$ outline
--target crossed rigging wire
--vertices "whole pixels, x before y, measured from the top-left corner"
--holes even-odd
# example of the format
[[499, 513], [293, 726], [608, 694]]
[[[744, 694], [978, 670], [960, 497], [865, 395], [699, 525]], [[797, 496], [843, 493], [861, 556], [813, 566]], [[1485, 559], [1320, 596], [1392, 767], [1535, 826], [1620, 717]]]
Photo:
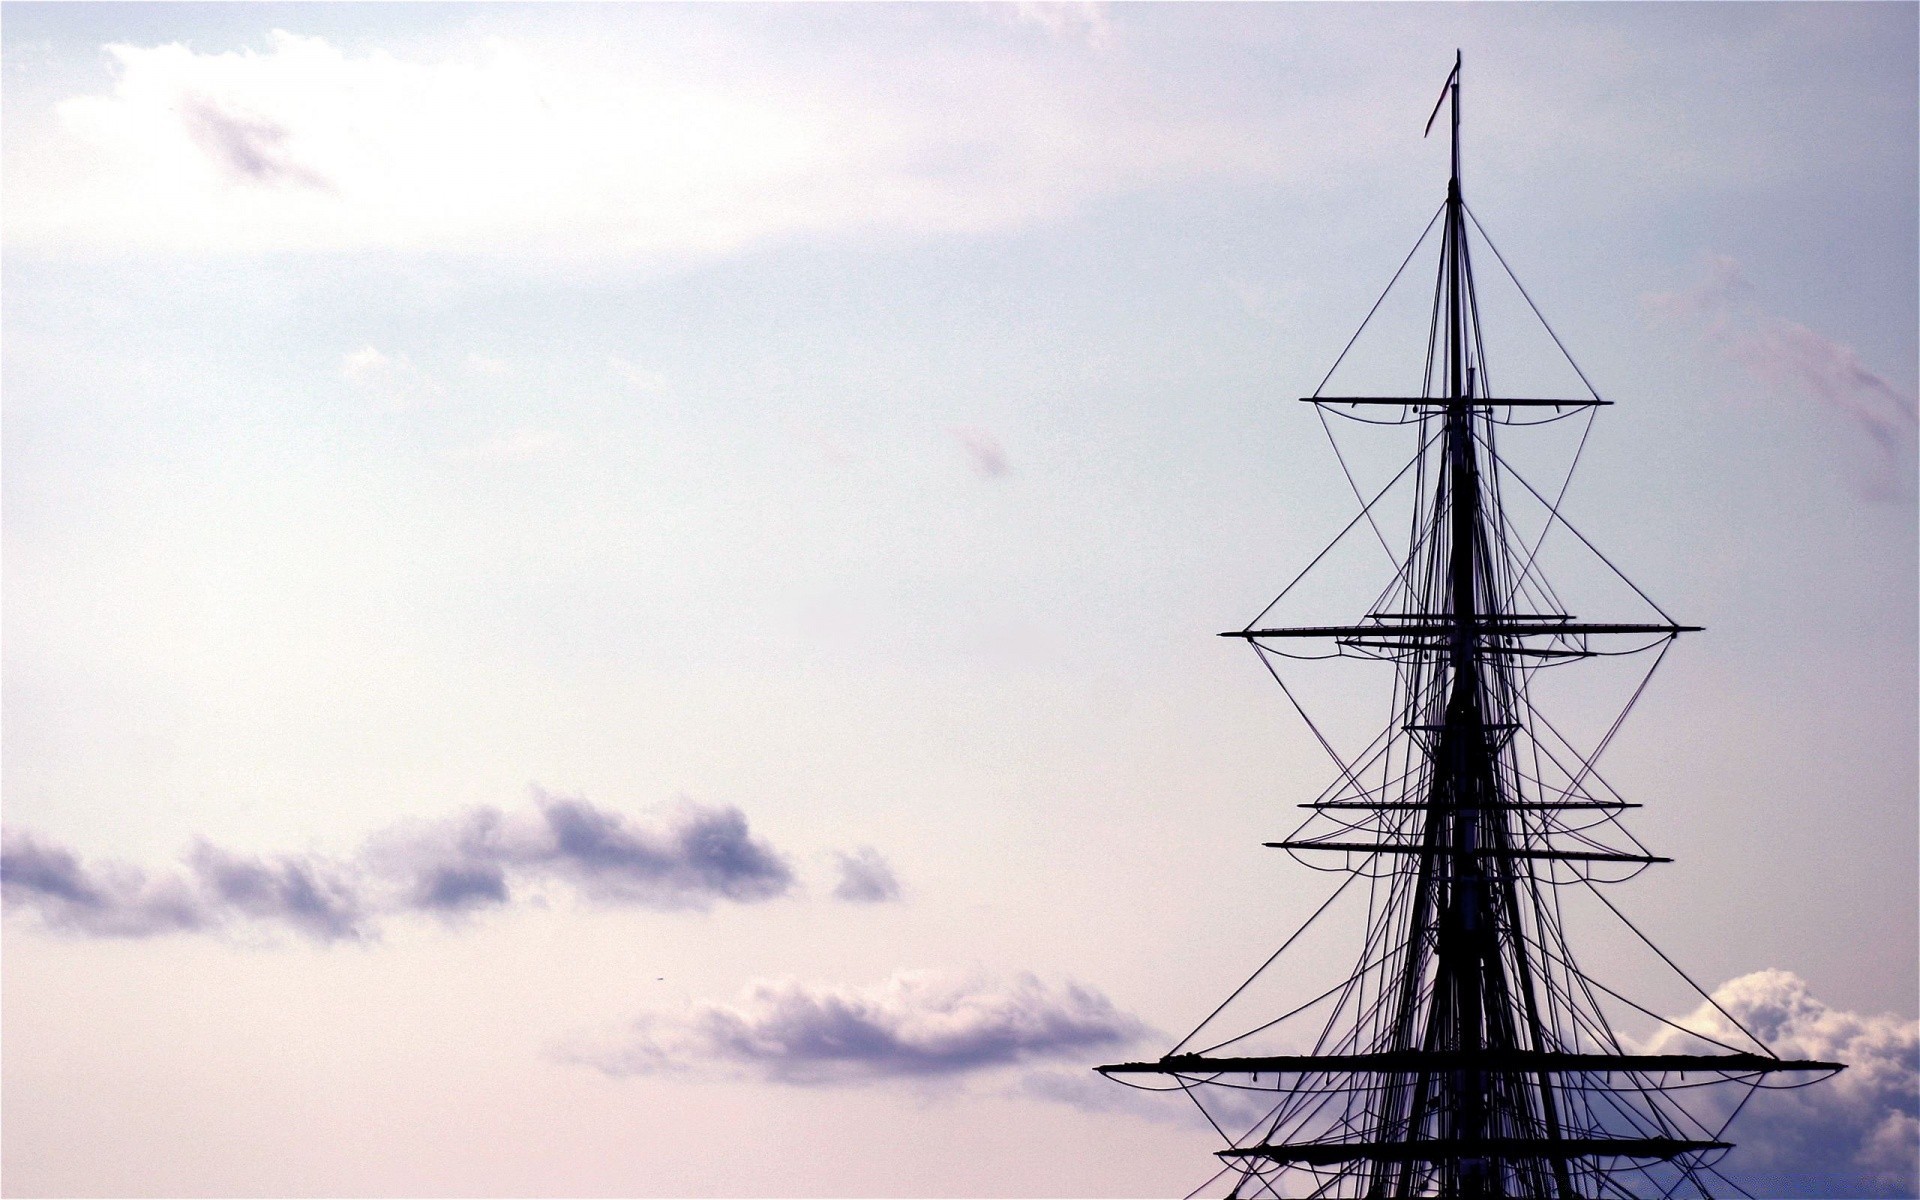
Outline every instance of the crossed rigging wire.
[[[1511, 863], [1515, 881], [1492, 918], [1518, 978], [1536, 982], [1541, 1049], [1627, 1054], [1601, 996], [1675, 1031], [1728, 1051], [1772, 1052], [1617, 908], [1598, 886], [1632, 877], [1655, 859], [1619, 821], [1625, 802], [1596, 767], [1672, 648], [1672, 632], [1628, 650], [1599, 651], [1564, 634], [1542, 659], [1500, 657], [1488, 669], [1490, 697], [1511, 730], [1494, 760], [1503, 817], [1489, 828]], [[1168, 1052], [1206, 1055], [1314, 1019], [1310, 1054], [1362, 1054], [1390, 1046], [1394, 1018], [1427, 1008], [1437, 981], [1430, 971], [1410, 979], [1404, 970], [1411, 942], [1436, 936], [1414, 920], [1414, 857], [1350, 850], [1336, 868], [1300, 861], [1347, 877], [1254, 972]], [[1263, 664], [1339, 771], [1287, 842], [1333, 841], [1362, 832], [1384, 846], [1418, 846], [1434, 765], [1415, 728], [1437, 694], [1432, 649], [1338, 644], [1332, 654], [1299, 654], [1249, 639]], [[1484, 365], [1477, 294], [1467, 287], [1475, 442], [1485, 454], [1483, 514], [1492, 515], [1481, 550], [1491, 612], [1566, 613], [1538, 561], [1549, 532], [1563, 528], [1670, 625], [1672, 618], [1565, 517], [1561, 509], [1593, 428], [1593, 403], [1535, 420], [1500, 414]], [[1451, 498], [1429, 490], [1442, 430], [1430, 407], [1411, 403], [1398, 419], [1381, 420], [1335, 409], [1337, 415], [1367, 424], [1420, 426], [1414, 455], [1372, 496], [1365, 495], [1333, 432], [1322, 393], [1434, 229], [1445, 205], [1432, 217], [1314, 393], [1316, 414], [1360, 510], [1241, 632], [1252, 632], [1363, 521], [1395, 569], [1368, 612], [1414, 611], [1439, 571]], [[1376, 1134], [1392, 1082], [1350, 1070], [1275, 1077], [1271, 1086], [1233, 1082], [1222, 1074], [1177, 1074], [1169, 1088], [1186, 1094], [1231, 1148], [1344, 1142]], [[1765, 1075], [1738, 1069], [1696, 1072], [1709, 1078], [1689, 1082], [1646, 1070], [1567, 1076], [1556, 1086], [1565, 1136], [1696, 1139], [1715, 1143], [1761, 1086]], [[1564, 896], [1579, 887], [1590, 893], [1751, 1045], [1735, 1046], [1664, 1016], [1582, 973], [1566, 948]], [[1365, 949], [1351, 973], [1303, 1002], [1194, 1051], [1187, 1048], [1225, 1016], [1356, 886], [1365, 894]], [[1282, 676], [1279, 661], [1341, 656], [1381, 657], [1396, 664], [1390, 723], [1357, 756], [1343, 757]], [[1530, 690], [1534, 673], [1577, 658], [1655, 652], [1623, 707], [1591, 748], [1583, 751], [1535, 707]], [[1574, 1157], [1565, 1168], [1584, 1196], [1710, 1195], [1710, 1189], [1748, 1195], [1715, 1168], [1725, 1151], [1707, 1148], [1664, 1161], [1606, 1166]], [[1231, 1196], [1327, 1194], [1385, 1178], [1372, 1165], [1281, 1163], [1248, 1158], [1228, 1162], [1193, 1194], [1233, 1179]], [[1495, 426], [1550, 424], [1583, 412], [1587, 422], [1551, 499], [1513, 467], [1495, 445]], [[1397, 552], [1374, 514], [1409, 477], [1416, 502], [1404, 553]], [[1601, 864], [1529, 857], [1526, 852], [1569, 847], [1612, 852], [1624, 841], [1635, 861], [1617, 878], [1599, 878]], [[1674, 1098], [1674, 1092], [1730, 1082], [1748, 1089], [1723, 1117], [1700, 1116]], [[1469, 208], [1472, 225], [1596, 402], [1600, 397]], [[1509, 519], [1501, 488], [1515, 479], [1546, 514], [1537, 535], [1523, 535]], [[1432, 395], [1443, 266], [1430, 325], [1422, 395]], [[1208, 1108], [1215, 1092], [1241, 1100]], [[1526, 1136], [1520, 1127], [1488, 1136]], [[1533, 1086], [1501, 1079], [1495, 1088]]]

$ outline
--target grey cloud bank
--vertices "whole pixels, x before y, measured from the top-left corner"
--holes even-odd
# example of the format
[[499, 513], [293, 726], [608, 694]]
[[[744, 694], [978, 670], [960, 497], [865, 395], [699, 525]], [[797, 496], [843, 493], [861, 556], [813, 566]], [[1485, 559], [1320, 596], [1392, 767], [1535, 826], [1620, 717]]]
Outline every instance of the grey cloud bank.
[[1054, 988], [1025, 973], [1004, 982], [984, 977], [957, 977], [934, 972], [902, 972], [879, 984], [863, 988], [788, 981], [754, 983], [735, 1005], [701, 1004], [677, 1016], [650, 1015], [635, 1021], [629, 1036], [610, 1045], [568, 1048], [561, 1055], [616, 1077], [715, 1065], [791, 1084], [869, 1083], [889, 1079], [943, 1077], [1035, 1060], [1085, 1056], [1133, 1042], [1148, 1030], [1095, 989], [1069, 983]]
[[7, 831], [0, 853], [0, 892], [9, 911], [32, 910], [52, 930], [95, 936], [143, 937], [166, 933], [218, 931], [244, 921], [279, 927], [323, 942], [370, 939], [380, 915], [415, 913], [452, 917], [509, 903], [516, 885], [563, 883], [593, 902], [663, 909], [704, 909], [716, 902], [757, 903], [790, 893], [796, 880], [784, 856], [753, 835], [739, 810], [686, 805], [660, 826], [647, 826], [581, 799], [538, 796], [531, 812], [479, 808], [442, 820], [402, 824], [374, 835], [351, 861], [333, 861], [317, 855], [248, 856], [200, 841], [184, 856], [183, 869], [161, 875], [121, 862], [86, 863], [73, 851], [23, 831]]

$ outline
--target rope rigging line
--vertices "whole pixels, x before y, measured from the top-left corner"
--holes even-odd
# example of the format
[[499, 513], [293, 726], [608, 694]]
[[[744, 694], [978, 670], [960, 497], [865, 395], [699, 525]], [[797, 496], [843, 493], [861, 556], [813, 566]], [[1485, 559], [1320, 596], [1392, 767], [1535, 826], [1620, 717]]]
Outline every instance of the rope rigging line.
[[1369, 323], [1377, 310], [1431, 232], [1433, 227], [1445, 209], [1445, 204], [1436, 209], [1419, 238], [1403, 260], [1363, 320], [1312, 394], [1317, 397], [1330, 379]]
[[1365, 791], [1354, 771], [1334, 749], [1315, 722], [1311, 718], [1268, 660], [1265, 654], [1260, 653], [1260, 660], [1314, 736], [1323, 749], [1333, 760], [1356, 790]]
[[1241, 994], [1291, 946], [1319, 916], [1339, 898], [1352, 883], [1355, 876], [1344, 883], [1327, 898], [1265, 962], [1168, 1052], [1169, 1056], [1177, 1053], [1201, 1030], [1223, 1011]]
[[1461, 206], [1506, 273], [1527, 303], [1529, 307], [1588, 390], [1590, 397], [1597, 400], [1601, 398], [1580, 367], [1510, 267], [1492, 239], [1469, 206], [1462, 202]]
[[1594, 886], [1589, 882], [1588, 887], [1635, 935], [1712, 1007], [1771, 1056], [1772, 1052], [1760, 1038], [1722, 1006], [1681, 968], [1676, 964]]
[[[1650, 666], [1626, 704], [1592, 752], [1583, 754], [1549, 719], [1529, 702], [1527, 706], [1529, 717], [1539, 721], [1581, 764], [1580, 774], [1570, 776], [1568, 792], [1577, 791], [1588, 775], [1600, 781], [1611, 794], [1619, 795], [1597, 772], [1597, 762], [1620, 729], [1650, 683], [1653, 676], [1663, 661], [1674, 639], [1668, 638], [1665, 646]], [[1566, 768], [1551, 751], [1543, 746], [1536, 740], [1535, 744], [1543, 749], [1555, 766], [1564, 772]]]
[[1551, 521], [1557, 521], [1575, 536], [1619, 578], [1669, 622], [1673, 624], [1675, 620], [1610, 560], [1553, 505], [1548, 505], [1544, 498], [1523, 476], [1503, 460], [1491, 446], [1487, 445], [1488, 452], [1541, 503], [1547, 506]]
[[[1365, 504], [1364, 498], [1340, 449], [1327, 420], [1323, 406], [1314, 405], [1316, 415], [1349, 487], [1357, 501]], [[1397, 567], [1400, 561], [1398, 556], [1390, 545], [1371, 514], [1370, 509], [1363, 509], [1367, 514], [1367, 520], [1384, 552]]]
[[[1543, 942], [1535, 946], [1542, 954], [1554, 958], [1562, 967], [1579, 976], [1589, 986], [1598, 988], [1622, 1003], [1666, 1026], [1731, 1052], [1742, 1052], [1740, 1048], [1689, 1028], [1640, 1004], [1579, 970], [1569, 956], [1554, 956], [1550, 948]], [[1564, 945], [1564, 939], [1558, 939], [1558, 944]]]
[[1250, 621], [1243, 631], [1252, 629], [1299, 584], [1368, 513], [1421, 459], [1432, 439], [1423, 444], [1412, 458], [1382, 488], [1296, 576], [1291, 582]]
[[[1685, 628], [1563, 515], [1604, 400], [1460, 194], [1456, 60], [1453, 161], [1449, 191], [1308, 399], [1358, 511], [1236, 636], [1245, 639], [1335, 769], [1278, 847], [1310, 869], [1346, 875], [1271, 954], [1157, 1062], [1099, 1068], [1172, 1080], [1225, 1143], [1224, 1163], [1193, 1194], [1230, 1185], [1230, 1197], [1440, 1195], [1672, 1196], [1749, 1195], [1721, 1172], [1728, 1128], [1774, 1074], [1832, 1065], [1782, 1060], [1655, 944], [1602, 890], [1662, 862], [1623, 820], [1631, 804], [1598, 769]], [[1471, 256], [1473, 240], [1483, 241], [1587, 393], [1585, 400], [1497, 399]], [[1444, 217], [1418, 398], [1324, 395]], [[1574, 959], [1571, 936], [1583, 921], [1607, 919], [1569, 898], [1577, 882], [1728, 1024], [1695, 1010], [1703, 1034], [1587, 974]], [[1354, 754], [1375, 702], [1347, 705], [1323, 725], [1307, 709], [1322, 676], [1278, 664], [1342, 657], [1393, 663], [1384, 721]], [[1601, 675], [1609, 702], [1630, 685], [1624, 704], [1575, 708], [1578, 745], [1540, 710], [1560, 689], [1535, 673], [1589, 657], [1646, 657]], [[1375, 590], [1370, 549], [1330, 556], [1363, 522], [1394, 568], [1363, 613], [1342, 624], [1292, 621], [1330, 589], [1340, 602]], [[1368, 425], [1419, 425], [1416, 449], [1374, 494], [1363, 490], [1394, 464], [1396, 440], [1380, 456], [1338, 434], [1327, 411]], [[1554, 377], [1564, 379], [1496, 279], [1488, 277], [1495, 340], [1509, 336], [1505, 312]], [[1501, 429], [1567, 421], [1587, 410], [1571, 453]], [[1343, 937], [1358, 919], [1359, 953], [1330, 962], [1306, 933]], [[1385, 536], [1396, 515], [1374, 510], [1411, 483], [1404, 542]], [[1559, 592], [1581, 600], [1590, 590], [1626, 613], [1577, 616]], [[1725, 1087], [1733, 1105], [1699, 1099], [1697, 1089]], [[1540, 473], [1544, 490], [1514, 466], [1509, 451]], [[1557, 524], [1587, 553], [1559, 541], [1544, 551]]]

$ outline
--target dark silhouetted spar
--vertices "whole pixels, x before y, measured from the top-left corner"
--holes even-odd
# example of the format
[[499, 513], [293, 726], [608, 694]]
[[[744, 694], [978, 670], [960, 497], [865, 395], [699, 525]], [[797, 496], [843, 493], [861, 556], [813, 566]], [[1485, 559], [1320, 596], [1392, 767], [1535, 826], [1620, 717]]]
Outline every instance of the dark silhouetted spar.
[[[1509, 1197], [1528, 1196], [1705, 1195], [1736, 1188], [1715, 1168], [1732, 1144], [1722, 1136], [1738, 1104], [1699, 1112], [1681, 1101], [1702, 1083], [1760, 1087], [1776, 1076], [1842, 1070], [1840, 1063], [1780, 1060], [1727, 1013], [1718, 1035], [1672, 1027], [1684, 1052], [1639, 1052], [1616, 1030], [1603, 998], [1655, 1015], [1578, 970], [1566, 943], [1561, 889], [1585, 889], [1620, 916], [1598, 889], [1595, 869], [1664, 863], [1617, 825], [1622, 802], [1592, 769], [1603, 744], [1582, 755], [1532, 706], [1532, 673], [1576, 659], [1656, 651], [1628, 710], [1676, 637], [1700, 628], [1676, 623], [1620, 575], [1659, 620], [1583, 622], [1563, 610], [1537, 559], [1547, 531], [1570, 533], [1611, 571], [1612, 567], [1496, 449], [1495, 428], [1593, 416], [1605, 399], [1497, 397], [1488, 385], [1468, 228], [1493, 249], [1462, 197], [1459, 58], [1440, 98], [1452, 117], [1452, 169], [1444, 203], [1423, 396], [1307, 396], [1319, 413], [1419, 428], [1419, 450], [1394, 481], [1414, 480], [1414, 530], [1393, 582], [1360, 623], [1262, 626], [1274, 605], [1229, 637], [1248, 641], [1284, 688], [1276, 663], [1299, 641], [1329, 643], [1335, 655], [1393, 662], [1398, 716], [1359, 761], [1348, 761], [1296, 836], [1267, 844], [1296, 854], [1335, 854], [1348, 877], [1311, 923], [1358, 881], [1365, 881], [1367, 943], [1352, 975], [1304, 1004], [1199, 1050], [1186, 1050], [1262, 976], [1260, 971], [1164, 1058], [1097, 1068], [1111, 1077], [1163, 1077], [1196, 1100], [1230, 1142], [1218, 1181], [1236, 1195]], [[1501, 485], [1518, 480], [1547, 512], [1539, 540], [1517, 537]], [[1250, 1040], [1279, 1032], [1304, 1021], [1310, 1050], [1245, 1053]], [[1341, 535], [1371, 519], [1384, 488]], [[1216, 1090], [1241, 1102], [1208, 1106]]]

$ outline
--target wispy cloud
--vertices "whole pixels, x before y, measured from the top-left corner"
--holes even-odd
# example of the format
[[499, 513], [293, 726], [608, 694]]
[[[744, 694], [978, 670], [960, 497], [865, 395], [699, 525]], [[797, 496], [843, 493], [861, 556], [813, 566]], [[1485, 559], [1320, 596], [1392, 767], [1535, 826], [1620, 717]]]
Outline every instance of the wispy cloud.
[[1916, 430], [1920, 428], [1915, 399], [1866, 365], [1851, 346], [1839, 343], [1803, 325], [1767, 313], [1755, 303], [1755, 291], [1736, 260], [1720, 255], [1708, 261], [1705, 280], [1681, 292], [1647, 294], [1642, 302], [1651, 317], [1693, 327], [1704, 343], [1742, 366], [1757, 382], [1808, 401], [1839, 420], [1861, 438], [1853, 471], [1854, 482], [1868, 498], [1885, 499], [1910, 495], [1916, 463]]
[[[1232, 122], [1184, 109], [1144, 112], [1110, 102], [1123, 86], [1010, 66], [1001, 40], [972, 48], [929, 44], [913, 65], [880, 82], [827, 54], [777, 68], [778, 55], [759, 54], [760, 73], [692, 69], [661, 38], [632, 42], [616, 66], [598, 55], [497, 38], [423, 53], [396, 46], [360, 55], [321, 39], [276, 30], [263, 48], [210, 53], [182, 44], [107, 46], [115, 81], [108, 91], [69, 97], [54, 108], [44, 151], [23, 144], [20, 171], [10, 158], [8, 235], [13, 246], [93, 244], [207, 251], [417, 249], [628, 263], [726, 254], [780, 236], [883, 229], [916, 236], [1015, 227], [1058, 216], [1090, 198], [1167, 177], [1273, 170], [1272, 147]], [[1090, 5], [1038, 4], [1007, 10], [1006, 22], [1047, 29], [1057, 41], [1102, 46], [1111, 36], [1104, 10]]]
[[949, 433], [954, 437], [966, 454], [972, 471], [981, 478], [998, 478], [1008, 475], [1011, 469], [1007, 456], [997, 437], [989, 431], [974, 427], [957, 426], [949, 428]]
[[575, 1044], [560, 1055], [617, 1076], [716, 1066], [785, 1083], [813, 1085], [952, 1076], [1036, 1060], [1081, 1056], [1130, 1043], [1148, 1031], [1139, 1020], [1118, 1010], [1102, 993], [1073, 983], [1050, 987], [1028, 973], [1006, 980], [928, 972], [903, 972], [867, 988], [785, 981], [756, 983], [733, 1005], [701, 1004], [678, 1016], [650, 1015], [635, 1021], [626, 1035], [604, 1045]]
[[851, 852], [838, 852], [836, 856], [839, 875], [833, 894], [836, 899], [853, 903], [872, 904], [899, 900], [903, 894], [900, 883], [887, 860], [874, 847], [866, 846]]
[[687, 805], [653, 826], [579, 799], [540, 795], [530, 810], [507, 812], [484, 806], [441, 820], [409, 822], [378, 832], [351, 859], [333, 860], [315, 854], [241, 855], [200, 840], [168, 873], [117, 862], [86, 863], [75, 852], [27, 832], [7, 830], [0, 853], [0, 892], [9, 911], [32, 911], [52, 930], [95, 936], [143, 937], [176, 932], [215, 932], [246, 924], [282, 929], [322, 941], [361, 940], [374, 936], [381, 916], [414, 913], [453, 917], [506, 904], [520, 891], [546, 884], [564, 885], [591, 902], [663, 909], [704, 909], [717, 902], [756, 903], [787, 895], [796, 881], [786, 858], [754, 835], [738, 809]]
[[[1731, 980], [1714, 991], [1713, 999], [1783, 1057], [1845, 1062], [1849, 1069], [1832, 1078], [1801, 1089], [1760, 1091], [1746, 1106], [1730, 1133], [1739, 1148], [1726, 1168], [1759, 1196], [1910, 1196], [1920, 1193], [1920, 1023], [1891, 1014], [1866, 1015], [1834, 1009], [1813, 996], [1806, 982], [1790, 972], [1770, 968]], [[1706, 1003], [1678, 1023], [1732, 1045], [1746, 1040], [1716, 1009]], [[1671, 1029], [1650, 1045], [1651, 1052], [1705, 1049], [1705, 1045]], [[1737, 1096], [1715, 1096], [1724, 1108], [1739, 1100]]]

